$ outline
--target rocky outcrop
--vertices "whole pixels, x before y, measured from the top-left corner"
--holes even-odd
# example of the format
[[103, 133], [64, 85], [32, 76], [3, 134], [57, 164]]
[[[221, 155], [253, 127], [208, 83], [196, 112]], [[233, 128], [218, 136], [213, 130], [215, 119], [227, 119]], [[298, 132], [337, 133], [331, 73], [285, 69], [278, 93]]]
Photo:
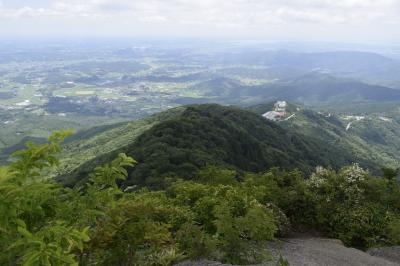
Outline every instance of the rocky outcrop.
[[273, 243], [270, 244], [270, 249], [274, 255], [280, 254], [287, 259], [291, 266], [343, 266], [347, 265], [356, 266], [389, 266], [400, 265], [400, 264], [380, 257], [373, 256], [358, 249], [345, 247], [340, 240], [320, 238], [301, 238], [295, 239], [283, 239], [282, 241]]
[[[311, 238], [289, 238], [268, 244], [268, 248], [276, 259], [281, 255], [286, 258], [291, 266], [373, 266], [400, 266], [400, 247], [383, 248], [371, 250], [367, 253], [357, 249], [345, 247], [340, 240], [321, 238]], [[201, 261], [191, 262], [189, 261], [178, 264], [180, 266], [227, 266], [229, 265], [210, 261], [203, 260]], [[275, 265], [274, 261], [260, 265]]]

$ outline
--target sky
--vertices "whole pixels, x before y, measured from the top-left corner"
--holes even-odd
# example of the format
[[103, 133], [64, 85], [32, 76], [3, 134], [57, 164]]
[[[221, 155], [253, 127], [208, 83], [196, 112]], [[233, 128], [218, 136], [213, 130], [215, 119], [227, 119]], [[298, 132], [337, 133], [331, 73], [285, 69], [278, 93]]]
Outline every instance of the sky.
[[0, 0], [0, 37], [148, 37], [163, 38], [163, 37], [260, 40], [273, 41], [313, 41], [400, 44], [400, 0]]

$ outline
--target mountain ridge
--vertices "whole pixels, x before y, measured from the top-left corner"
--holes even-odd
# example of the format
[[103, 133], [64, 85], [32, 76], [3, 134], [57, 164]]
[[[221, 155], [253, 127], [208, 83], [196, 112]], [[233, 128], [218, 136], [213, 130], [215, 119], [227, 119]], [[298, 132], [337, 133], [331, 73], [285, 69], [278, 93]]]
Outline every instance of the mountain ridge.
[[[79, 177], [87, 174], [97, 165], [107, 162], [121, 152], [126, 153], [138, 160], [139, 164], [130, 174], [129, 179], [125, 184], [155, 186], [163, 181], [158, 177], [175, 176], [184, 176], [191, 179], [200, 168], [209, 164], [213, 164], [237, 170], [254, 172], [267, 170], [272, 167], [280, 167], [287, 170], [291, 170], [297, 168], [306, 172], [311, 172], [313, 168], [319, 165], [336, 168], [356, 161], [365, 166], [373, 167], [372, 162], [358, 157], [341, 146], [336, 146], [334, 142], [326, 141], [285, 128], [276, 123], [272, 122], [253, 112], [235, 107], [230, 107], [213, 104], [187, 106], [177, 113], [160, 122], [151, 125], [118, 148], [110, 150], [102, 155], [96, 156], [69, 172], [58, 177], [59, 180], [69, 185], [79, 181]], [[78, 177], [76, 180], [65, 180], [66, 176]], [[156, 176], [158, 180], [151, 180]]]

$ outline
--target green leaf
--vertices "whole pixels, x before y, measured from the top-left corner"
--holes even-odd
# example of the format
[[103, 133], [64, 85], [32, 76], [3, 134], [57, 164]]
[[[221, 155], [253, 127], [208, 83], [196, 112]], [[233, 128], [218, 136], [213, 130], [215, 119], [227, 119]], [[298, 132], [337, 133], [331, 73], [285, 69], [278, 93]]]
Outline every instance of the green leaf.
[[20, 234], [26, 238], [30, 239], [34, 237], [32, 235], [26, 228], [19, 226], [18, 226], [17, 230]]

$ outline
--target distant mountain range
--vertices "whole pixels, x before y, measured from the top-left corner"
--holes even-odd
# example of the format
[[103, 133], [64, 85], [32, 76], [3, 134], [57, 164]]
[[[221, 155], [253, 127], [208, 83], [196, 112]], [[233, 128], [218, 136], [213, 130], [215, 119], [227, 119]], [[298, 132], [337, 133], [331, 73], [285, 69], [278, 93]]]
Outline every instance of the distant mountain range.
[[190, 89], [198, 92], [205, 96], [201, 98], [193, 98], [179, 99], [183, 103], [194, 103], [215, 102], [237, 104], [249, 104], [271, 100], [286, 99], [294, 102], [311, 105], [321, 103], [344, 102], [348, 103], [355, 102], [373, 102], [400, 101], [400, 90], [378, 85], [372, 85], [364, 83], [351, 79], [334, 77], [330, 75], [316, 72], [312, 72], [293, 79], [283, 80], [267, 84], [254, 86], [250, 86], [233, 79], [222, 77], [216, 78], [193, 85]]
[[311, 71], [318, 71], [339, 77], [350, 78], [373, 84], [377, 84], [385, 86], [400, 88], [400, 78], [398, 74], [400, 71], [400, 61], [374, 53], [366, 52], [345, 51], [331, 52], [309, 53], [299, 53], [282, 50], [280, 51], [260, 51], [236, 53], [227, 53], [220, 56], [221, 63], [242, 64], [254, 64], [263, 65], [271, 69], [271, 71], [284, 70], [283, 73], [292, 73], [296, 70], [298, 74], [307, 73]]

